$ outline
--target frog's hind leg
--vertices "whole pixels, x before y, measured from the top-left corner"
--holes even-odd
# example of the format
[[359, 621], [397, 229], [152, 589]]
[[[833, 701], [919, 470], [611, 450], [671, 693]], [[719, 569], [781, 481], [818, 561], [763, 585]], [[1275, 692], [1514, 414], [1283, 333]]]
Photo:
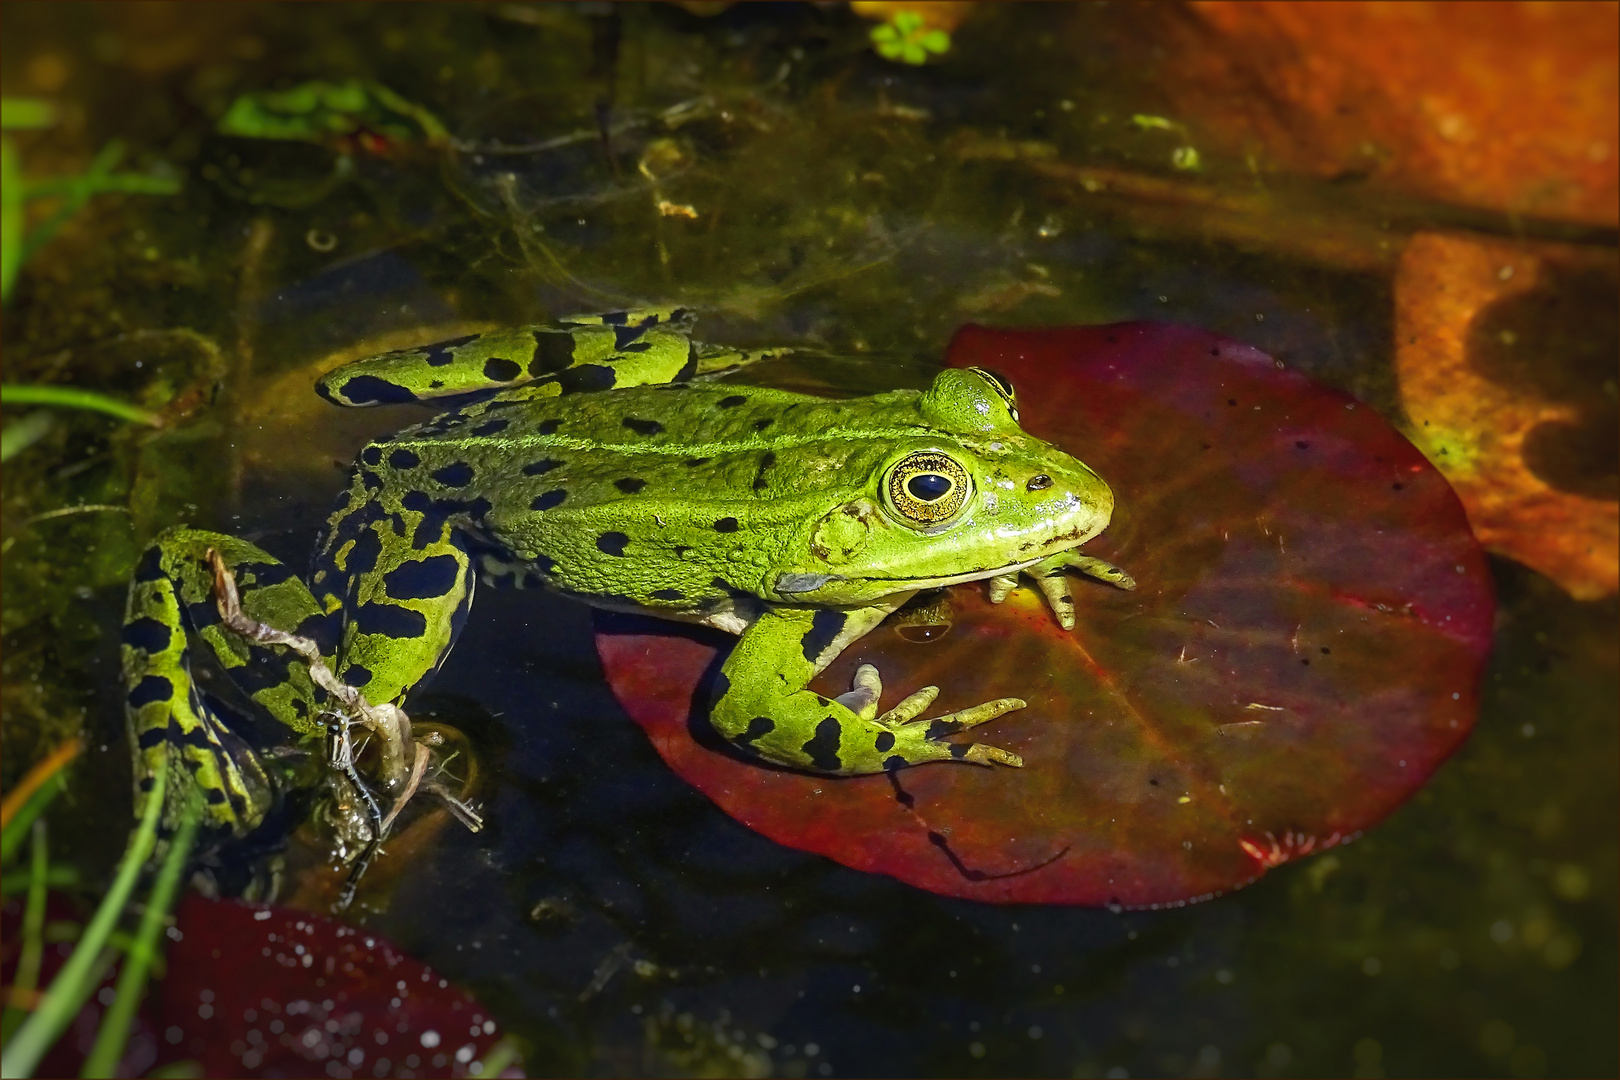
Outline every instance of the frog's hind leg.
[[[135, 765], [135, 811], [138, 818], [158, 771], [177, 761], [202, 797], [207, 823], [240, 835], [260, 824], [271, 802], [271, 784], [256, 755], [207, 702], [192, 674], [189, 641], [194, 637], [205, 642], [227, 675], [253, 700], [300, 734], [316, 733], [321, 694], [310, 682], [304, 663], [287, 652], [246, 642], [221, 625], [208, 558], [209, 549], [216, 549], [242, 585], [243, 603], [260, 619], [319, 637], [323, 621], [310, 592], [288, 568], [252, 544], [220, 534], [176, 527], [159, 536], [141, 557], [129, 590], [123, 634], [122, 663], [127, 692], [126, 712]], [[164, 825], [173, 828], [189, 791], [172, 773]]]
[[931, 686], [911, 694], [886, 713], [877, 714], [882, 685], [875, 668], [863, 664], [850, 691], [831, 700], [808, 689], [808, 682], [848, 645], [869, 631], [907, 597], [903, 594], [866, 609], [769, 608], [744, 631], [718, 676], [711, 722], [720, 733], [740, 747], [785, 766], [832, 775], [856, 775], [877, 773], [932, 761], [963, 761], [976, 764], [1022, 765], [1020, 757], [986, 744], [948, 742], [946, 737], [1025, 706], [1020, 699], [1003, 698], [933, 719], [918, 719], [939, 692]]
[[317, 382], [317, 393], [337, 405], [360, 406], [427, 400], [489, 390], [525, 390], [524, 396], [535, 397], [682, 381], [701, 371], [730, 366], [718, 358], [731, 352], [707, 350], [690, 341], [691, 315], [685, 308], [628, 311], [489, 332], [355, 361], [328, 373]]

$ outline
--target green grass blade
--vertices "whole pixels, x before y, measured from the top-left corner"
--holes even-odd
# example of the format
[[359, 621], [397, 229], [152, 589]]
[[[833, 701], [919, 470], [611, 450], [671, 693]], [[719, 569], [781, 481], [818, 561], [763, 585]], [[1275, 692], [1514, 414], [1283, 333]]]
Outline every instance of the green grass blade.
[[126, 172], [99, 176], [54, 177], [24, 182], [24, 196], [28, 199], [65, 196], [77, 200], [80, 205], [90, 197], [105, 194], [128, 194], [171, 195], [179, 193], [181, 186], [178, 178]]
[[[32, 827], [31, 866], [27, 900], [21, 933], [22, 939], [13, 981], [13, 991], [29, 996], [37, 987], [44, 946], [43, 933], [48, 871], [48, 856], [46, 822], [37, 818]], [[0, 1039], [7, 1041], [23, 1021], [25, 1013], [8, 999], [0, 1025]]]
[[179, 883], [195, 837], [200, 819], [200, 805], [194, 801], [188, 805], [178, 831], [172, 841], [145, 907], [140, 925], [117, 981], [114, 1000], [102, 1020], [94, 1046], [85, 1061], [80, 1076], [87, 1078], [112, 1078], [123, 1055], [132, 1019], [146, 988], [149, 969], [156, 958], [168, 914], [173, 906]]
[[5, 425], [0, 431], [0, 462], [8, 461], [14, 456], [40, 440], [49, 432], [53, 422], [50, 412], [43, 410], [38, 410], [13, 423]]
[[[63, 224], [81, 209], [94, 192], [94, 185], [103, 181], [123, 157], [124, 147], [121, 141], [114, 139], [101, 150], [85, 172], [76, 178], [78, 182], [53, 214], [29, 233], [23, 242], [22, 261], [26, 260], [53, 237]], [[28, 193], [25, 182], [25, 198]]]
[[65, 788], [65, 779], [60, 773], [49, 779], [34, 792], [0, 831], [0, 865], [10, 865], [20, 848], [22, 839], [28, 834], [31, 826], [59, 792]]
[[25, 1021], [0, 1054], [0, 1079], [29, 1078], [47, 1051], [65, 1031], [98, 984], [101, 956], [108, 938], [120, 917], [155, 843], [158, 821], [162, 813], [168, 769], [158, 771], [140, 824], [133, 834], [115, 879], [72, 953], [50, 986], [39, 1008]]
[[96, 392], [72, 387], [16, 384], [0, 384], [0, 405], [39, 405], [74, 408], [101, 412], [131, 422], [159, 426], [162, 421], [156, 414], [119, 400]]
[[38, 99], [24, 98], [0, 98], [0, 130], [25, 130], [46, 128], [54, 124], [57, 118], [57, 110], [52, 103]]
[[8, 298], [23, 261], [23, 228], [24, 220], [22, 182], [16, 151], [10, 139], [0, 138], [0, 302]]
[[482, 1060], [478, 1075], [493, 1078], [498, 1077], [509, 1067], [520, 1062], [523, 1057], [518, 1043], [513, 1036], [507, 1035], [500, 1039], [486, 1054]]
[[[60, 890], [74, 888], [80, 885], [81, 880], [76, 869], [70, 866], [54, 866], [48, 868], [45, 881], [47, 888]], [[0, 888], [0, 895], [10, 896], [16, 893], [27, 891], [31, 886], [32, 876], [29, 872], [19, 871], [6, 874], [3, 880], [3, 888]]]

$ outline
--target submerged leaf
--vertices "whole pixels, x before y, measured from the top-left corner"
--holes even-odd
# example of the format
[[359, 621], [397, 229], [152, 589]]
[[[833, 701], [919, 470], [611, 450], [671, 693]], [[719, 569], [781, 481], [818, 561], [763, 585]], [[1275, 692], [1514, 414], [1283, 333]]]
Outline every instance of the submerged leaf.
[[177, 942], [169, 947], [169, 972], [159, 985], [153, 1025], [166, 1034], [162, 1060], [197, 1058], [208, 1076], [299, 1076], [327, 1072], [335, 1062], [354, 1076], [476, 1076], [472, 1066], [499, 1041], [496, 1022], [476, 999], [373, 932], [300, 911], [209, 900], [192, 893], [179, 907]]
[[[1420, 233], [1406, 245], [1396, 280], [1396, 368], [1402, 404], [1418, 444], [1455, 487], [1477, 535], [1490, 550], [1518, 560], [1551, 578], [1578, 599], [1598, 599], [1620, 589], [1620, 480], [1616, 477], [1614, 367], [1616, 349], [1615, 268], [1612, 254], [1595, 256], [1570, 247]], [[1609, 393], [1593, 392], [1607, 381]]]
[[1495, 605], [1488, 569], [1453, 491], [1421, 454], [1373, 410], [1280, 366], [1257, 350], [1196, 329], [1148, 324], [1023, 331], [964, 328], [951, 345], [949, 363], [994, 368], [1019, 386], [1024, 427], [1082, 458], [1112, 485], [1117, 505], [1112, 524], [1085, 552], [1121, 565], [1140, 583], [1135, 592], [1077, 580], [1076, 630], [1065, 633], [1029, 588], [993, 607], [979, 584], [955, 588], [929, 634], [903, 615], [851, 646], [813, 686], [826, 695], [844, 691], [858, 663], [876, 663], [895, 697], [930, 682], [943, 687], [935, 712], [1012, 694], [1031, 703], [975, 734], [1024, 757], [1023, 770], [934, 765], [842, 781], [762, 767], [716, 747], [705, 722], [689, 715], [724, 641], [621, 617], [601, 616], [598, 644], [613, 689], [668, 763], [734, 817], [778, 841], [945, 894], [984, 900], [1156, 906], [1202, 899], [1245, 884], [1274, 865], [1351, 839], [1406, 799], [1465, 738], [1473, 723]]

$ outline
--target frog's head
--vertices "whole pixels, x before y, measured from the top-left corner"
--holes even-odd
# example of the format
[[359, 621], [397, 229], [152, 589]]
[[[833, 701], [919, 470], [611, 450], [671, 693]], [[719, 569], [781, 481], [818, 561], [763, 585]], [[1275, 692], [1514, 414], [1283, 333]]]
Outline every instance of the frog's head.
[[1050, 555], [1079, 546], [1102, 531], [1110, 520], [1114, 498], [1107, 484], [1080, 460], [1021, 430], [1012, 385], [995, 373], [972, 368], [944, 370], [916, 402], [921, 421], [914, 435], [892, 440], [859, 495], [843, 502], [809, 525], [798, 564], [777, 577], [774, 590], [785, 599], [834, 604], [859, 603], [901, 591], [976, 580], [1014, 571]]

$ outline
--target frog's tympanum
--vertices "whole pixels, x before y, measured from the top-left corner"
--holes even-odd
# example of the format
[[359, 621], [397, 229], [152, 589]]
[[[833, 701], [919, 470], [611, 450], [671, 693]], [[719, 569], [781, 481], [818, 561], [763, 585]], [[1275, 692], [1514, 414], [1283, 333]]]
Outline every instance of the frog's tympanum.
[[[331, 736], [333, 774], [356, 775], [349, 729], [361, 725], [378, 744], [381, 780], [397, 806], [422, 786], [430, 751], [414, 741], [401, 702], [443, 664], [465, 622], [476, 585], [544, 585], [596, 606], [704, 624], [739, 636], [717, 679], [709, 722], [737, 748], [784, 767], [835, 776], [870, 774], [936, 761], [1021, 766], [1016, 754], [948, 737], [1025, 705], [1008, 697], [924, 720], [937, 691], [927, 686], [880, 714], [877, 670], [862, 666], [849, 693], [827, 699], [807, 686], [837, 655], [920, 590], [987, 578], [998, 601], [1027, 573], [1040, 585], [1064, 626], [1073, 626], [1068, 570], [1132, 588], [1127, 574], [1076, 551], [1110, 522], [1111, 489], [1080, 460], [1020, 430], [1012, 386], [986, 369], [942, 370], [930, 388], [840, 401], [708, 380], [761, 356], [692, 343], [683, 309], [617, 313], [472, 337], [355, 362], [326, 375], [316, 389], [336, 405], [363, 406], [474, 394], [473, 403], [366, 446], [320, 540], [307, 583], [251, 543], [182, 526], [162, 533], [142, 557], [130, 590], [123, 656], [139, 803], [172, 754], [184, 765], [214, 824], [242, 832], [264, 817], [271, 786], [259, 761], [199, 690], [188, 669], [187, 634], [199, 636], [250, 698], [304, 737]], [[391, 817], [364, 795], [383, 832]]]

